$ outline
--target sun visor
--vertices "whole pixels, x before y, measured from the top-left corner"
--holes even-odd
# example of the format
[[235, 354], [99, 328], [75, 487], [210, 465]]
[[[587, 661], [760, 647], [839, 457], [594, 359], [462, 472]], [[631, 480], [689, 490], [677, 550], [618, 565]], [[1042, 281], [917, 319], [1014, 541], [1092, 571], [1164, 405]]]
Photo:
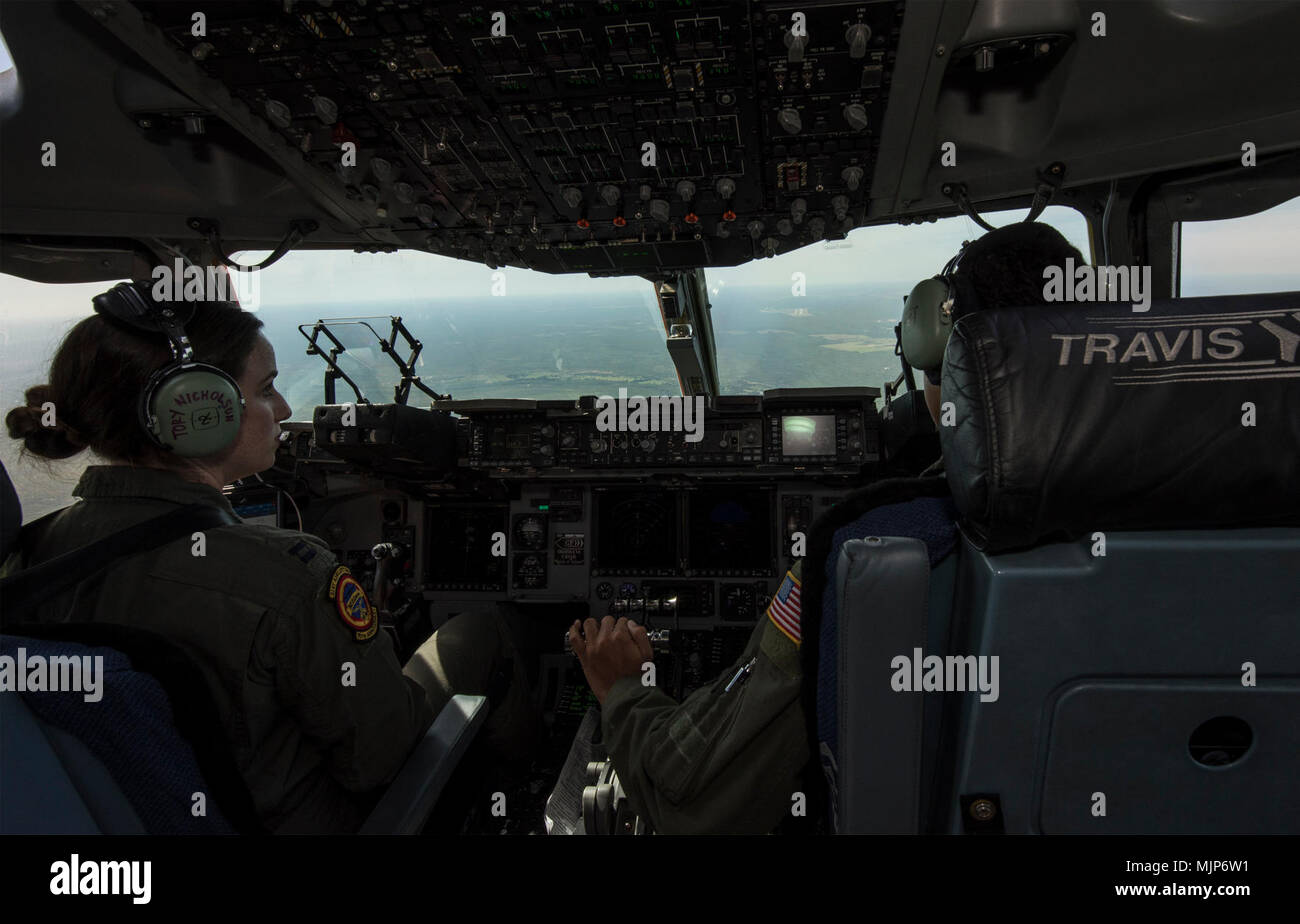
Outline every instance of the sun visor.
[[1103, 529], [1147, 529], [1300, 523], [1300, 293], [1152, 301], [1147, 312], [1135, 312], [1129, 304], [1067, 305], [981, 311], [959, 319], [945, 353], [942, 381], [944, 413], [939, 430], [948, 481], [969, 533], [983, 549], [994, 552]]

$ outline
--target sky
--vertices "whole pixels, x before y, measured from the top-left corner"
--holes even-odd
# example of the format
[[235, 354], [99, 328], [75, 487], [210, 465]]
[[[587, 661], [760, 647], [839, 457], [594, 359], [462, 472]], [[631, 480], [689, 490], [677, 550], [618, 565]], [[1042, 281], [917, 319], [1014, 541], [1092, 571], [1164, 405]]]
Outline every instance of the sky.
[[[483, 265], [425, 253], [371, 254], [306, 251], [290, 254], [261, 275], [261, 308], [316, 303], [347, 306], [362, 314], [366, 303], [415, 298], [476, 298], [490, 295], [494, 281], [503, 280], [510, 297], [576, 295], [595, 302], [615, 296], [648, 296], [650, 284], [638, 277], [592, 279], [584, 274], [551, 275], [512, 267], [495, 272]], [[706, 269], [706, 277], [714, 294], [729, 286], [766, 286], [789, 290], [792, 272], [804, 272], [810, 290], [821, 281], [843, 286], [858, 281], [900, 286], [904, 293], [915, 281], [936, 273], [964, 241], [978, 237], [982, 230], [962, 216], [923, 225], [895, 225], [855, 230], [844, 241], [814, 244], [774, 258], [753, 261], [739, 267]], [[1300, 228], [1299, 197], [1259, 215], [1226, 221], [1184, 225], [1182, 246], [1184, 285], [1198, 277], [1267, 276], [1297, 272], [1294, 250]], [[38, 318], [59, 322], [90, 314], [90, 298], [109, 287], [105, 282], [59, 286], [34, 283], [0, 273], [0, 323]], [[1066, 207], [1050, 207], [1043, 216], [1085, 253], [1088, 249], [1083, 218]], [[1017, 220], [1026, 213], [1016, 210], [988, 216], [995, 225]], [[253, 262], [265, 254], [245, 254], [242, 258]], [[1299, 275], [1289, 288], [1300, 288]]]

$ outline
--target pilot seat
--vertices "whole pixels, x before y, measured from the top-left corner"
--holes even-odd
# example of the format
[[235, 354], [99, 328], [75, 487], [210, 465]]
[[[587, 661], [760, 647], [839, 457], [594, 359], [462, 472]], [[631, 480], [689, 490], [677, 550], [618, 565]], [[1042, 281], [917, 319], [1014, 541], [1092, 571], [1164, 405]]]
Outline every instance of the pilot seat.
[[[82, 692], [0, 692], [0, 834], [187, 834], [262, 833], [224, 735], [210, 733], [219, 727], [216, 708], [185, 653], [161, 636], [129, 627], [94, 623], [14, 624], [10, 617], [21, 602], [0, 585], [6, 615], [0, 655], [58, 657], [104, 657], [99, 701], [88, 702]], [[417, 834], [429, 818], [443, 789], [487, 717], [486, 697], [455, 695], [440, 712], [361, 827], [362, 834]], [[22, 514], [19, 499], [6, 470], [0, 465], [0, 560], [6, 558], [19, 542]], [[85, 577], [74, 558], [87, 550], [75, 550], [64, 567]], [[194, 812], [194, 793], [209, 795], [202, 814]]]
[[[810, 535], [810, 563], [820, 541], [827, 578], [819, 599], [833, 620], [833, 639], [823, 638], [817, 685], [819, 740], [833, 828], [842, 833], [1270, 834], [1300, 832], [1300, 593], [1300, 370], [1286, 333], [1300, 330], [1300, 293], [1156, 301], [1146, 314], [1116, 304], [995, 310], [966, 315], [956, 325], [943, 360], [942, 400], [953, 404], [956, 425], [939, 429], [954, 517], [948, 551], [943, 530], [892, 534], [879, 504], [849, 503]], [[932, 504], [948, 493], [936, 478], [894, 488], [886, 501]], [[881, 525], [852, 532], [846, 519], [867, 505]]]

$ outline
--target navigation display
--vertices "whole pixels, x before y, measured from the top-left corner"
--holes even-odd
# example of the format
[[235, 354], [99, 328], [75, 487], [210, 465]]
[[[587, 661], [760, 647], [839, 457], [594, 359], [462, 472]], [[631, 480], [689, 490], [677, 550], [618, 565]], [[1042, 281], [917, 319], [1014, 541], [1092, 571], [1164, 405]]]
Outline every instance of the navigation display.
[[689, 496], [690, 565], [698, 572], [737, 574], [767, 573], [772, 567], [771, 514], [772, 510], [772, 492], [766, 489], [742, 489], [729, 487], [700, 489]]
[[788, 415], [782, 417], [782, 456], [822, 456], [833, 457], [836, 453], [836, 423], [834, 415]]
[[596, 549], [592, 567], [604, 570], [614, 569], [632, 573], [653, 573], [676, 568], [677, 511], [675, 495], [661, 490], [612, 488], [595, 492], [596, 514]]

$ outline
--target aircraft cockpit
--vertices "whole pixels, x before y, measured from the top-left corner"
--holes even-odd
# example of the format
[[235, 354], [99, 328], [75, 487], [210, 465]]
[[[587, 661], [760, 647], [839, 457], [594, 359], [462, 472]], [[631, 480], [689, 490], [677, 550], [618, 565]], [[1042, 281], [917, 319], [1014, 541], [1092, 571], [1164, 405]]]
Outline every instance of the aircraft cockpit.
[[[284, 407], [272, 464], [221, 488], [241, 523], [309, 536], [286, 557], [338, 564], [326, 596], [359, 640], [380, 632], [400, 665], [442, 628], [491, 610], [507, 627], [518, 666], [501, 681], [524, 689], [540, 730], [526, 760], [497, 766], [476, 743], [501, 691], [453, 698], [369, 810], [363, 833], [554, 834], [1268, 834], [1300, 832], [1295, 677], [1300, 671], [1294, 579], [1300, 564], [1300, 275], [1300, 86], [1293, 61], [1300, 3], [1040, 0], [539, 0], [493, 3], [326, 0], [193, 4], [139, 0], [69, 0], [0, 6], [0, 281], [5, 411], [49, 375], [51, 355], [101, 292], [131, 280], [173, 306], [219, 298], [255, 315], [274, 356]], [[117, 790], [113, 763], [17, 686], [6, 686], [0, 827], [7, 833], [178, 833]], [[5, 555], [30, 546], [33, 522], [68, 506], [83, 458], [38, 466], [5, 439]], [[19, 676], [18, 647], [110, 644], [112, 635], [37, 629], [25, 618], [54, 597], [11, 564], [0, 586], [8, 674]], [[644, 630], [645, 669], [608, 701], [583, 668], [604, 618]], [[711, 779], [759, 787], [769, 764], [791, 780], [779, 818], [713, 805]], [[675, 703], [751, 703], [719, 718], [717, 705], [665, 714], [632, 746], [611, 723], [636, 724], [634, 681]], [[981, 240], [1026, 240], [1040, 228], [1075, 256], [1035, 263], [985, 254]], [[171, 660], [155, 671], [173, 705], [189, 694]], [[196, 749], [200, 774], [232, 777], [224, 757]], [[762, 747], [784, 733], [796, 742], [775, 755]], [[780, 707], [761, 712], [769, 679]]]

